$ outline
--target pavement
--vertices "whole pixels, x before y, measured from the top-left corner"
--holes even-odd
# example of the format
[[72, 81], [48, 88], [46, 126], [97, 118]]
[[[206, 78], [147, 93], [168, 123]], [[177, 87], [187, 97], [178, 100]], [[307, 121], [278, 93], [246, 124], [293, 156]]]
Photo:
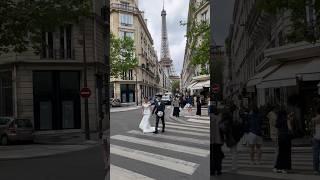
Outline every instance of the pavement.
[[[99, 146], [95, 146], [87, 148], [77, 151], [71, 151], [67, 153], [52, 155], [54, 156], [48, 156], [26, 159], [0, 160], [0, 179], [3, 180], [103, 180], [105, 175], [103, 157], [102, 148]], [[24, 150], [29, 151], [28, 148]], [[43, 150], [47, 150], [45, 147]], [[3, 150], [1, 148], [0, 152]]]
[[111, 113], [116, 112], [121, 112], [135, 110], [141, 108], [141, 106], [135, 106], [137, 105], [133, 106], [121, 107], [114, 107], [110, 108], [110, 111]]

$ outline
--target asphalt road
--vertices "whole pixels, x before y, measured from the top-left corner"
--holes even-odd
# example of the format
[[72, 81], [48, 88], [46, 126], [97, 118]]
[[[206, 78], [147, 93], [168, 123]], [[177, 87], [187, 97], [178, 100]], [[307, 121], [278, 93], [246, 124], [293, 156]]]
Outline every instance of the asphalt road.
[[96, 146], [85, 150], [69, 153], [41, 158], [0, 161], [0, 179], [3, 180], [104, 180], [104, 163], [102, 157], [102, 151], [100, 146]]

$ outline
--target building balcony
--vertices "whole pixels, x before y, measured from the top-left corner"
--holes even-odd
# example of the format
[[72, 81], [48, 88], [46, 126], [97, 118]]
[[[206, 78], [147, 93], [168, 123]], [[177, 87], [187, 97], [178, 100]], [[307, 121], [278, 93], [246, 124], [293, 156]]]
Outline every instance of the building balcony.
[[138, 13], [140, 12], [138, 8], [134, 6], [131, 6], [119, 3], [111, 3], [110, 8], [112, 10], [118, 10], [134, 13]]
[[53, 60], [75, 60], [75, 49], [56, 49], [50, 48], [46, 47], [48, 48], [43, 48], [41, 52], [40, 53], [40, 59]]

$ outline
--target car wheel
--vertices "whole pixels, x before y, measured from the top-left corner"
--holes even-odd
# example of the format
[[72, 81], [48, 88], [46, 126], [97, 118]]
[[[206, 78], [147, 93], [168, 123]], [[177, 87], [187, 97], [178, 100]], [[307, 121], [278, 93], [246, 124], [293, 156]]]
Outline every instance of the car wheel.
[[3, 135], [0, 140], [1, 143], [0, 144], [3, 145], [8, 145], [8, 141], [9, 143], [8, 138], [6, 135]]

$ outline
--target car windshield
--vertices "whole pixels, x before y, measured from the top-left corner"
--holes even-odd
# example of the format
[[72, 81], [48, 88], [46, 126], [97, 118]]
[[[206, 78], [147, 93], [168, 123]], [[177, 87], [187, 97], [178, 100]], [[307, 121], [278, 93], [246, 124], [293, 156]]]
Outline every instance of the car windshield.
[[32, 128], [32, 124], [30, 120], [28, 119], [17, 119], [16, 122], [18, 128], [26, 128], [24, 127], [28, 128]]
[[6, 125], [10, 120], [6, 118], [0, 118], [0, 125]]

